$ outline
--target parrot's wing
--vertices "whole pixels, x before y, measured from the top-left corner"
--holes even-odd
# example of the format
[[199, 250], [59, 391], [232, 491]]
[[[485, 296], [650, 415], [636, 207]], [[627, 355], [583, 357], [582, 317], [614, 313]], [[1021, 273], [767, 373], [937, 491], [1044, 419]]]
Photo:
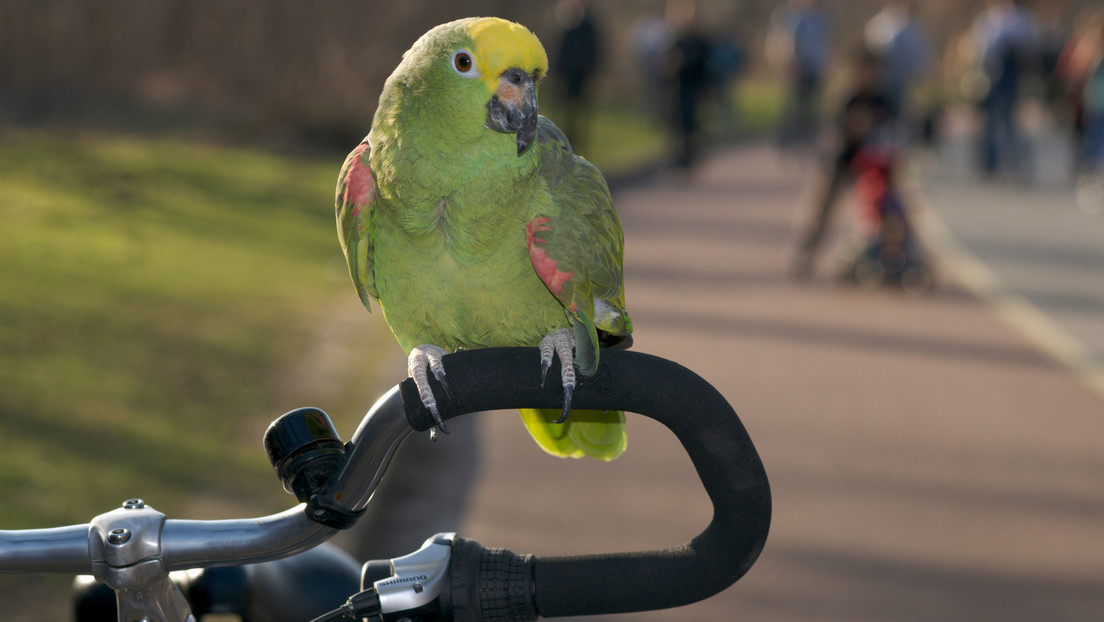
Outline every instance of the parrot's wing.
[[366, 137], [347, 157], [340, 171], [336, 191], [336, 218], [340, 241], [349, 266], [350, 274], [365, 307], [371, 311], [370, 298], [376, 296], [373, 266], [372, 215], [376, 192], [376, 184], [369, 166], [370, 144]]
[[527, 224], [527, 241], [531, 260], [538, 275], [575, 319], [576, 363], [582, 373], [591, 375], [597, 367], [599, 336], [627, 337], [631, 332], [631, 323], [625, 310], [623, 280], [623, 233], [605, 179], [590, 162], [574, 155], [564, 134], [548, 119], [540, 117], [537, 144], [542, 156], [542, 175], [552, 196], [552, 206], [547, 213], [539, 213]]

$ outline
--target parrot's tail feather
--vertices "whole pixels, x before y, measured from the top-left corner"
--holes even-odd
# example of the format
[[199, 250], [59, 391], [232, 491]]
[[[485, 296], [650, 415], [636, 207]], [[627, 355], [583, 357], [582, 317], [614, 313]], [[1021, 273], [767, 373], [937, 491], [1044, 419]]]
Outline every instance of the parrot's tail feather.
[[561, 415], [560, 411], [552, 409], [520, 409], [521, 417], [532, 437], [543, 450], [555, 456], [576, 458], [587, 457], [608, 461], [618, 457], [626, 450], [627, 440], [625, 428], [625, 417], [623, 411], [572, 410], [566, 422], [560, 424], [554, 423]]

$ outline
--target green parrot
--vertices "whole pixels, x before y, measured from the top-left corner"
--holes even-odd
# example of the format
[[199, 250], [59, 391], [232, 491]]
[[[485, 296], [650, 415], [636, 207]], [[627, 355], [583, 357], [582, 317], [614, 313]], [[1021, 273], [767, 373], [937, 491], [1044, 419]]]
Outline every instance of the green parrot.
[[385, 83], [368, 137], [346, 157], [336, 188], [336, 215], [340, 241], [357, 291], [368, 311], [374, 298], [409, 361], [408, 372], [441, 431], [447, 433], [427, 377], [432, 372], [447, 390], [441, 356], [457, 349], [509, 346], [540, 346], [542, 380], [555, 357], [561, 361], [564, 411], [521, 410], [523, 421], [536, 442], [551, 455], [612, 460], [627, 446], [623, 412], [570, 410], [576, 371], [591, 376], [599, 363], [599, 346], [631, 345], [631, 321], [625, 309], [623, 281], [623, 232], [604, 178], [591, 163], [573, 153], [562, 131], [537, 112], [537, 84], [547, 71], [547, 56], [537, 37], [523, 26], [498, 18], [467, 18], [433, 27], [414, 44]]

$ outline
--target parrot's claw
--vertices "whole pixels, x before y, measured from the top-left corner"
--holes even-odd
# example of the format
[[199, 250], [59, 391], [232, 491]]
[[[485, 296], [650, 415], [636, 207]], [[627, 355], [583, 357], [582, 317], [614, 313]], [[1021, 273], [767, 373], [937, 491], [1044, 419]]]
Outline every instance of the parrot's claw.
[[444, 390], [446, 395], [451, 399], [453, 395], [446, 379], [446, 376], [443, 367], [440, 367], [432, 369], [435, 377]]
[[573, 389], [573, 385], [569, 385], [565, 384], [564, 386], [565, 402], [561, 417], [553, 423], [562, 424], [567, 420], [571, 412], [571, 408]]
[[451, 397], [451, 393], [445, 380], [445, 372], [441, 358], [449, 352], [438, 346], [427, 344], [422, 344], [412, 349], [408, 358], [408, 374], [414, 381], [423, 404], [429, 411], [436, 425], [430, 432], [431, 439], [436, 440], [438, 428], [442, 433], [449, 434], [449, 429], [445, 424], [440, 415], [436, 400], [428, 380], [428, 371], [432, 372], [447, 394]]
[[576, 383], [574, 364], [573, 350], [575, 343], [573, 332], [569, 328], [564, 328], [545, 336], [540, 343], [541, 359], [542, 386], [554, 354], [561, 360], [561, 380], [564, 391], [564, 405], [562, 417], [554, 423], [564, 423], [570, 415], [573, 391]]

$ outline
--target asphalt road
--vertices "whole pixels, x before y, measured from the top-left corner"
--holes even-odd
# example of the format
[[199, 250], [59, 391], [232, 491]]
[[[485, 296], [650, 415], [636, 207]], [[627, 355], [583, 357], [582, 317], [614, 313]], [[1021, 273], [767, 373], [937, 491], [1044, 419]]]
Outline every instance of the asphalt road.
[[[1099, 620], [1104, 604], [1104, 396], [1026, 335], [957, 271], [964, 263], [935, 257], [936, 289], [925, 297], [839, 286], [826, 254], [809, 282], [794, 282], [785, 271], [785, 253], [808, 169], [777, 160], [767, 147], [749, 146], [715, 155], [694, 179], [663, 178], [619, 192], [615, 198], [625, 226], [627, 299], [635, 324], [635, 349], [669, 358], [695, 371], [716, 386], [734, 406], [755, 442], [771, 480], [774, 510], [771, 535], [757, 564], [736, 585], [703, 602], [674, 610], [593, 619], [597, 620], [916, 620]], [[480, 458], [459, 534], [521, 553], [564, 554], [638, 550], [679, 545], [698, 533], [709, 521], [710, 507], [682, 450], [667, 429], [630, 414], [629, 450], [613, 463], [553, 459], [535, 448], [514, 413], [488, 413], [458, 425], [457, 433], [477, 435]], [[949, 229], [984, 260], [985, 214], [948, 213]], [[983, 210], [970, 185], [945, 186], [931, 196], [934, 214], [963, 201]], [[1010, 271], [1018, 273], [1014, 262], [1048, 258], [1036, 251], [1018, 259], [1011, 239], [1003, 245]], [[1056, 250], [1072, 247], [1057, 235]]]

